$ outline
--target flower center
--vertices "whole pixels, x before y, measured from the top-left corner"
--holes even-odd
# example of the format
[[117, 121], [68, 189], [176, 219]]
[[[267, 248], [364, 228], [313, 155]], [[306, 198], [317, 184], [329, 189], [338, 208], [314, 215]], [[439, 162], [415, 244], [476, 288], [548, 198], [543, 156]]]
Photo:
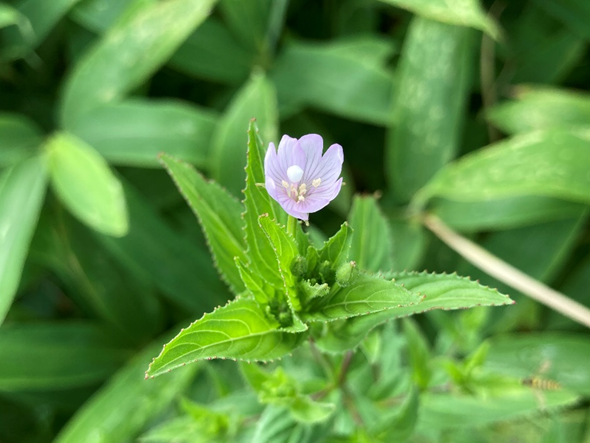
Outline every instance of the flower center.
[[298, 182], [300, 181], [302, 177], [304, 172], [300, 166], [296, 165], [292, 165], [287, 169], [287, 173], [288, 177], [291, 182]]
[[[306, 183], [302, 183], [297, 187], [297, 183], [302, 179], [304, 171], [297, 165], [292, 165], [287, 170], [287, 175], [290, 183], [282, 179], [282, 185], [285, 189], [289, 197], [298, 203], [305, 201], [305, 197], [309, 190]], [[317, 178], [312, 181], [312, 187], [315, 188], [319, 187], [322, 178]]]

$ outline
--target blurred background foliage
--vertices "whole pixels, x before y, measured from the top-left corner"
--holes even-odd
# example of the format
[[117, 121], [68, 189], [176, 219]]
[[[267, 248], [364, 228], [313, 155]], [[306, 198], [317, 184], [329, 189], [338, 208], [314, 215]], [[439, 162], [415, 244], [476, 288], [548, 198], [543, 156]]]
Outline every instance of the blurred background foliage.
[[[420, 219], [426, 210], [502, 259], [582, 303], [590, 305], [590, 238], [587, 219], [590, 191], [590, 4], [585, 0], [454, 1], [424, 0], [8, 0], [0, 2], [0, 320], [0, 442], [173, 442], [221, 441], [236, 413], [256, 418], [241, 441], [375, 441], [349, 423], [335, 425], [342, 438], [326, 437], [325, 429], [294, 422], [275, 408], [261, 410], [255, 398], [245, 392], [236, 365], [217, 361], [144, 382], [143, 371], [171, 331], [228, 300], [230, 293], [217, 274], [195, 218], [156, 159], [162, 150], [191, 163], [240, 198], [244, 181], [247, 121], [256, 116], [264, 142], [313, 132], [344, 146], [346, 187], [331, 207], [312, 217], [312, 230], [319, 240], [345, 220], [356, 192], [383, 195], [371, 220], [355, 220], [360, 229], [386, 229], [391, 268], [461, 273], [512, 295], [517, 306], [452, 313], [432, 312], [399, 329], [389, 324], [370, 335], [359, 348], [365, 360], [350, 367], [349, 381], [365, 422], [377, 406], [394, 412], [390, 427], [379, 432], [384, 441], [441, 442], [590, 442], [590, 343], [583, 327], [517, 293], [466, 262], [423, 227]], [[557, 383], [534, 386], [506, 398], [502, 376], [521, 381], [538, 376]], [[366, 385], [373, 367], [383, 370], [378, 382]], [[474, 364], [480, 348], [485, 346], [488, 357]], [[410, 378], [422, 389], [407, 395]], [[215, 405], [208, 410], [180, 397]]]

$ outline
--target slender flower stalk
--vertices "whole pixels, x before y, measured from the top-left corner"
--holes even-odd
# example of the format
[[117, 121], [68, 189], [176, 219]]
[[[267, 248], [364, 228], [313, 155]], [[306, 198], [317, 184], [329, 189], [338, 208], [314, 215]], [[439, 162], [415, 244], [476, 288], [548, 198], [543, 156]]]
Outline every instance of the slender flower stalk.
[[343, 160], [343, 148], [338, 144], [332, 144], [323, 156], [323, 138], [316, 134], [309, 134], [297, 139], [284, 135], [281, 140], [277, 151], [274, 144], [270, 143], [265, 159], [265, 186], [271, 197], [276, 200], [290, 216], [307, 221], [309, 213], [314, 213], [328, 205], [340, 192], [342, 181], [341, 175]]

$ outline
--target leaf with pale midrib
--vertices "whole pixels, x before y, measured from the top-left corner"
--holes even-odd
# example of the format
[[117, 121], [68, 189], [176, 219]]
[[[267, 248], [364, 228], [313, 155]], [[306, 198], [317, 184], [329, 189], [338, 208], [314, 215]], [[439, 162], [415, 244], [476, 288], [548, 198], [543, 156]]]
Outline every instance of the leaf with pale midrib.
[[269, 319], [254, 300], [241, 298], [231, 302], [225, 306], [205, 315], [200, 319], [181, 331], [172, 341], [165, 345], [159, 356], [152, 361], [145, 376], [156, 376], [181, 366], [201, 359], [228, 358], [252, 361], [266, 361], [279, 358], [291, 352], [300, 345], [306, 336], [305, 333], [291, 333], [278, 329], [278, 323]]

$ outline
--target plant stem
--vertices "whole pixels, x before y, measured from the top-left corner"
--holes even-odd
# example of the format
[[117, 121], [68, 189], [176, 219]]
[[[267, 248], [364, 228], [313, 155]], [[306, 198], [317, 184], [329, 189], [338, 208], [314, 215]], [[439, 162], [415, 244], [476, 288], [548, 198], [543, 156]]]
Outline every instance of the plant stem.
[[294, 238], [296, 237], [297, 219], [289, 214], [287, 224], [287, 232], [293, 236]]
[[575, 321], [590, 328], [590, 309], [540, 282], [495, 256], [483, 248], [455, 232], [447, 226], [436, 216], [428, 215], [423, 220], [424, 224], [439, 238], [468, 261], [485, 272], [539, 302]]

